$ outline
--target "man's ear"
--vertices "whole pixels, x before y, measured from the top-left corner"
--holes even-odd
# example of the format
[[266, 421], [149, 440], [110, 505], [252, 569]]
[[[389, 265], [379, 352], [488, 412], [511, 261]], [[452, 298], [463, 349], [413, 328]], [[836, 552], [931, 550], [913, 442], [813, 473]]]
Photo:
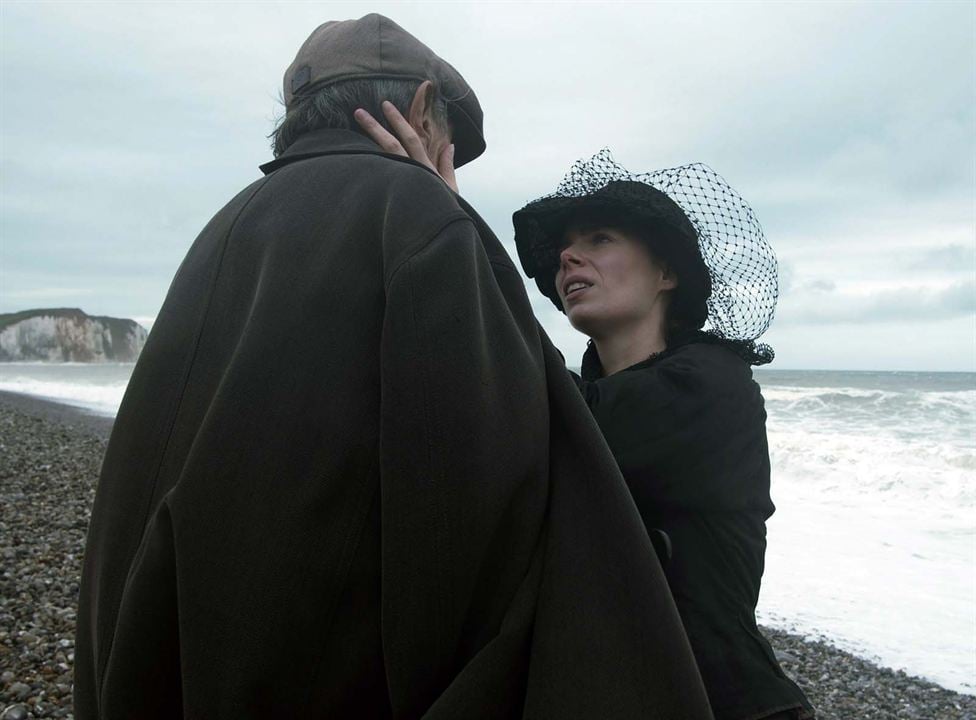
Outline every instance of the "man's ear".
[[427, 80], [421, 83], [416, 91], [408, 111], [407, 120], [424, 144], [428, 144], [432, 135], [432, 121], [434, 97], [434, 90], [431, 81]]

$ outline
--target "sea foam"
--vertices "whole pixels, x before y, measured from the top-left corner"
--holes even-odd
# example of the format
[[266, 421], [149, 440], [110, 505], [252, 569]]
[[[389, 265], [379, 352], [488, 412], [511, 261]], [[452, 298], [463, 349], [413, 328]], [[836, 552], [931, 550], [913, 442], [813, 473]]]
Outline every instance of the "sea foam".
[[110, 363], [94, 365], [82, 363], [2, 363], [0, 367], [0, 390], [30, 395], [79, 407], [101, 415], [114, 416], [119, 409], [134, 363]]
[[773, 498], [778, 510], [768, 523], [767, 565], [759, 607], [760, 620], [775, 626], [826, 637], [835, 644], [888, 665], [921, 675], [959, 692], [976, 693], [976, 490], [972, 479], [976, 460], [976, 392], [973, 377], [905, 377], [835, 373], [836, 384], [814, 383], [815, 378], [766, 371], [758, 374], [767, 403]]

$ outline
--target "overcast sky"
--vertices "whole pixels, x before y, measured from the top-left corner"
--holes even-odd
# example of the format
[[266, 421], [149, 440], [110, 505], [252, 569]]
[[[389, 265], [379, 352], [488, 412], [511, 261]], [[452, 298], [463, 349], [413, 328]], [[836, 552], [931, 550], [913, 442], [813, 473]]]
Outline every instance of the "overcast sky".
[[[780, 259], [782, 296], [767, 340], [775, 347], [778, 368], [976, 370], [976, 13], [972, 2], [512, 4], [508, 3], [24, 3], [0, 2], [2, 197], [0, 212], [0, 313], [35, 307], [80, 307], [90, 313], [152, 320], [185, 251], [206, 222], [235, 193], [258, 176], [257, 165], [271, 158], [267, 137], [278, 115], [281, 75], [308, 34], [322, 21], [382, 11], [453, 63], [475, 89], [485, 110], [486, 154], [459, 172], [461, 192], [483, 215], [514, 256], [510, 215], [527, 201], [552, 191], [573, 161], [607, 146], [628, 170], [645, 171], [700, 161], [718, 171], [752, 205]], [[529, 292], [542, 323], [573, 365], [586, 342], [530, 283]]]

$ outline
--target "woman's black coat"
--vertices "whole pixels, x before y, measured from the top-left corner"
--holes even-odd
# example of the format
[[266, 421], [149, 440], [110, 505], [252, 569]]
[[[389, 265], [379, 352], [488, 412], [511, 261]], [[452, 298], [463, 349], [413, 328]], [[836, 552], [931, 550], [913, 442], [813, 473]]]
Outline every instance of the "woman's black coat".
[[784, 675], [770, 647], [756, 627], [755, 616], [766, 547], [765, 520], [775, 511], [769, 493], [770, 471], [763, 400], [748, 364], [724, 345], [692, 340], [675, 343], [666, 353], [604, 378], [593, 345], [584, 356], [582, 389], [627, 482], [647, 528], [663, 529], [671, 538], [672, 556], [665, 572], [695, 654], [717, 720], [729, 720], [761, 717], [784, 709], [809, 706], [800, 689]]

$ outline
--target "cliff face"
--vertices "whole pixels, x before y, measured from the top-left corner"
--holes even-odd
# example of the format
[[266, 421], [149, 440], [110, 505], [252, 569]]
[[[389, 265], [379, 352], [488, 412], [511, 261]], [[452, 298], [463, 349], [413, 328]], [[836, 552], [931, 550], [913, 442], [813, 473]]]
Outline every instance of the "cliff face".
[[8, 314], [0, 314], [0, 361], [95, 362], [132, 362], [137, 358], [146, 340], [147, 331], [132, 320], [88, 315], [79, 309], [58, 308], [30, 310]]

